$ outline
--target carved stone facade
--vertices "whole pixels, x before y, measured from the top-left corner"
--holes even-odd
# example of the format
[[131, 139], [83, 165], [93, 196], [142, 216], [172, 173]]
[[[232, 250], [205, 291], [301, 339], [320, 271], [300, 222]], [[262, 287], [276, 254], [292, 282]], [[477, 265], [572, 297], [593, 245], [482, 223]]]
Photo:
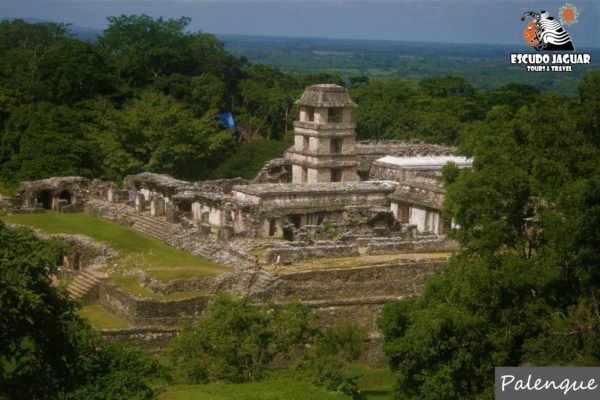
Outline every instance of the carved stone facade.
[[292, 165], [292, 182], [298, 184], [308, 184], [324, 182], [350, 182], [359, 181], [356, 173], [355, 136], [355, 126], [351, 119], [351, 109], [357, 105], [350, 99], [346, 89], [340, 86], [331, 84], [322, 84], [308, 87], [300, 99], [296, 102], [300, 107], [300, 119], [294, 123], [294, 146], [287, 153]]

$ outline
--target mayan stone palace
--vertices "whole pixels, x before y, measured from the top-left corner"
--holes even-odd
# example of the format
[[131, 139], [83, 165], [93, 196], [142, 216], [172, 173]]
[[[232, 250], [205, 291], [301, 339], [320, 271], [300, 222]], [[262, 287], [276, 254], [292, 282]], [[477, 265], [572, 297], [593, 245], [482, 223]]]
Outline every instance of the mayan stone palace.
[[453, 223], [442, 215], [444, 190], [439, 180], [442, 167], [450, 162], [461, 168], [471, 168], [471, 159], [454, 155], [454, 148], [415, 141], [357, 141], [351, 113], [356, 106], [345, 88], [330, 84], [308, 86], [298, 101], [299, 116], [294, 125], [294, 143], [281, 157], [268, 161], [253, 180], [234, 179], [188, 182], [170, 176], [147, 172], [128, 176], [121, 182], [108, 182], [77, 177], [57, 177], [38, 181], [22, 182], [17, 196], [7, 200], [13, 213], [32, 213], [53, 210], [60, 212], [82, 212], [129, 227], [165, 243], [219, 264], [230, 271], [213, 276], [177, 279], [164, 283], [138, 272], [136, 276], [142, 286], [162, 294], [203, 288], [203, 295], [178, 300], [160, 301], [130, 293], [111, 280], [109, 271], [101, 266], [115, 251], [93, 241], [72, 239], [76, 250], [60, 272], [68, 279], [71, 293], [86, 303], [96, 303], [129, 323], [131, 328], [102, 332], [108, 337], [160, 352], [167, 341], [176, 334], [180, 321], [200, 319], [214, 293], [224, 291], [248, 296], [256, 303], [298, 300], [319, 311], [323, 325], [349, 319], [366, 327], [369, 332], [370, 349], [366, 357], [371, 366], [382, 364], [381, 337], [375, 324], [384, 302], [418, 296], [426, 277], [443, 266], [457, 245], [444, 234]]

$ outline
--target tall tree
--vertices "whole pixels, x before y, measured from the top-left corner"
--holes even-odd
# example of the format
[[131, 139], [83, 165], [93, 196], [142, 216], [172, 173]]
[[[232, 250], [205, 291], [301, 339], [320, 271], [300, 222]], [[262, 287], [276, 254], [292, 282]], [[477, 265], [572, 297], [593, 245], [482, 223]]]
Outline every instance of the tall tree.
[[[459, 225], [451, 234], [463, 248], [445, 268], [427, 283], [421, 298], [403, 303], [397, 302], [386, 306], [380, 324], [386, 338], [385, 351], [391, 366], [403, 373], [397, 388], [397, 398], [420, 399], [476, 399], [493, 397], [494, 367], [502, 365], [586, 365], [600, 363], [600, 321], [596, 299], [600, 294], [600, 282], [597, 265], [599, 259], [597, 237], [600, 227], [597, 204], [600, 172], [596, 159], [600, 149], [579, 125], [587, 117], [579, 115], [580, 99], [573, 101], [553, 95], [542, 95], [529, 106], [513, 111], [508, 106], [496, 107], [489, 112], [485, 120], [473, 124], [464, 137], [460, 147], [461, 151], [474, 159], [472, 170], [454, 174], [444, 171], [449, 181], [443, 213]], [[589, 78], [580, 89], [584, 94], [595, 85]]]

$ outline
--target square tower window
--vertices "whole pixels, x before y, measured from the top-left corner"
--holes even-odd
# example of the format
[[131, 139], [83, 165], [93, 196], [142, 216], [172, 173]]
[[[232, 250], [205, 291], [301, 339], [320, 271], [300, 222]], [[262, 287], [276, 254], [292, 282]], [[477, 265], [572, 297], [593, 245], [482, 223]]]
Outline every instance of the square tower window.
[[341, 182], [342, 180], [342, 169], [337, 168], [331, 170], [331, 182]]
[[342, 153], [343, 145], [343, 138], [332, 138], [330, 142], [330, 153], [335, 153], [337, 154]]
[[309, 122], [313, 122], [314, 120], [314, 107], [307, 107], [306, 110], [306, 120]]
[[338, 123], [342, 122], [342, 113], [343, 109], [341, 108], [329, 108], [328, 111], [328, 122], [331, 123]]
[[308, 152], [309, 148], [309, 137], [305, 136], [303, 138], [303, 150], [304, 152]]
[[302, 167], [302, 175], [301, 182], [303, 183], [307, 183], [308, 177], [308, 171], [307, 167]]

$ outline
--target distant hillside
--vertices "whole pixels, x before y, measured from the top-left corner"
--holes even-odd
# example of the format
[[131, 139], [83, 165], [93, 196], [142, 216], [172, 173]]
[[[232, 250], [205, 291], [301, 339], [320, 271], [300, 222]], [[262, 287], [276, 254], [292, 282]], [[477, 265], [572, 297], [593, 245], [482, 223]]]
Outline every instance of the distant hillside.
[[600, 49], [578, 49], [592, 54], [592, 66], [576, 66], [573, 73], [537, 73], [527, 72], [524, 66], [511, 65], [509, 61], [510, 53], [532, 51], [526, 46], [519, 47], [502, 45], [474, 44], [450, 44], [377, 40], [336, 39], [224, 35], [217, 35], [232, 53], [246, 56], [250, 61], [271, 64], [290, 72], [303, 72], [328, 71], [337, 73], [347, 80], [349, 77], [364, 75], [370, 78], [389, 78], [398, 77], [417, 82], [428, 77], [443, 75], [458, 75], [482, 89], [492, 89], [514, 82], [529, 84], [546, 91], [553, 91], [565, 94], [572, 94], [578, 82], [588, 69], [600, 67]]

